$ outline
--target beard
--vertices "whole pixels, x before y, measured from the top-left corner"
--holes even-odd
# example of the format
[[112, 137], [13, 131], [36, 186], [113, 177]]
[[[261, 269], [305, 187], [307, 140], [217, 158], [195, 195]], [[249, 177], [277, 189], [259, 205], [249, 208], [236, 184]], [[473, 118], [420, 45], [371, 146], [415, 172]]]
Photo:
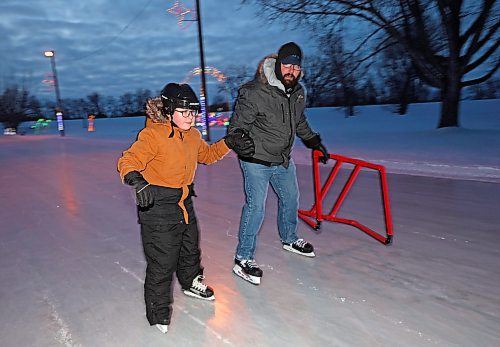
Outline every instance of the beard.
[[297, 83], [297, 78], [292, 74], [287, 74], [283, 76], [282, 82], [284, 86], [286, 89], [293, 88]]

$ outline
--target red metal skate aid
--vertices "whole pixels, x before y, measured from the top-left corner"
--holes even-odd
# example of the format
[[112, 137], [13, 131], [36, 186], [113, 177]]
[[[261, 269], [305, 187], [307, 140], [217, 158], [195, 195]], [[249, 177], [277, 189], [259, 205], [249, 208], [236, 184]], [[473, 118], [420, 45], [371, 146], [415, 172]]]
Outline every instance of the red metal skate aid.
[[[373, 164], [368, 162], [334, 154], [329, 154], [329, 158], [337, 161], [332, 169], [323, 187], [321, 187], [319, 164], [320, 151], [313, 151], [313, 162], [314, 190], [315, 202], [309, 211], [303, 210], [298, 210], [298, 216], [306, 223], [315, 230], [319, 229], [320, 225], [323, 220], [351, 225], [359, 229], [385, 245], [391, 244], [393, 235], [393, 231], [389, 200], [386, 172], [384, 166]], [[359, 221], [336, 217], [337, 213], [349, 192], [362, 168], [377, 170], [379, 174], [381, 189], [385, 223], [385, 236], [358, 222]], [[323, 201], [343, 163], [353, 164], [354, 168], [339, 195], [332, 209], [329, 214], [323, 214]]]

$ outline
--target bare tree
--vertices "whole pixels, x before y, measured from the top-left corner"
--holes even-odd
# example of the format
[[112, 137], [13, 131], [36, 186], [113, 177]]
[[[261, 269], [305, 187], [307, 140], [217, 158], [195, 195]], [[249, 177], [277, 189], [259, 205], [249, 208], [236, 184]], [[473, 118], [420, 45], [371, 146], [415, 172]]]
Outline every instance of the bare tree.
[[493, 78], [484, 83], [472, 86], [469, 91], [471, 98], [475, 100], [482, 99], [492, 99], [500, 97], [500, 79], [496, 78]]
[[400, 44], [396, 43], [384, 50], [381, 54], [382, 59], [378, 65], [382, 84], [386, 92], [386, 102], [398, 104], [397, 113], [403, 115], [407, 113], [409, 103], [415, 101], [416, 97], [414, 94], [415, 90], [415, 86], [418, 76], [412, 60]]
[[371, 76], [369, 76], [368, 78], [367, 76], [365, 83], [360, 87], [359, 94], [359, 103], [361, 103], [367, 105], [373, 105], [378, 103], [377, 97], [378, 93], [377, 89], [374, 82], [373, 81]]
[[[403, 46], [410, 56], [421, 79], [431, 86], [440, 90], [442, 103], [440, 120], [437, 127], [450, 127], [459, 126], [459, 109], [460, 95], [462, 88], [484, 82], [494, 75], [500, 65], [500, 58], [497, 52], [500, 42], [498, 30], [500, 25], [498, 4], [496, 0], [403, 0], [397, 1], [369, 0], [293, 0], [289, 1], [273, 0], [243, 0], [243, 2], [255, 2], [261, 5], [271, 19], [296, 20], [300, 22], [322, 24], [334, 23], [339, 18], [356, 18], [372, 26], [375, 31], [382, 30]], [[474, 71], [478, 77], [469, 77]]]
[[134, 108], [133, 95], [128, 92], [119, 97], [119, 105], [121, 116], [128, 116], [134, 113]]
[[94, 92], [87, 96], [87, 98], [92, 108], [91, 107], [91, 111], [94, 115], [94, 116], [98, 117], [102, 114], [101, 109], [101, 95], [96, 92]]
[[225, 69], [225, 73], [226, 77], [224, 84], [218, 84], [218, 92], [225, 93], [227, 88], [229, 89], [232, 101], [237, 97], [238, 91], [241, 86], [252, 78], [256, 69], [252, 69], [246, 65], [230, 65]]
[[329, 61], [325, 57], [313, 56], [314, 57], [309, 57], [305, 60], [303, 70], [303, 76], [302, 81], [306, 88], [307, 92], [307, 107], [317, 106], [321, 100], [321, 96], [325, 93], [325, 90], [329, 90], [330, 80], [325, 72], [329, 71]]
[[40, 103], [34, 96], [30, 96], [29, 91], [23, 87], [22, 89], [16, 85], [13, 85], [6, 88], [0, 96], [0, 122], [4, 124], [5, 127], [17, 128], [20, 123], [38, 116], [40, 113]]
[[104, 100], [104, 107], [103, 105], [104, 111], [108, 117], [116, 117], [120, 115], [119, 109], [116, 98], [112, 96], [107, 96]]
[[324, 34], [320, 41], [320, 46], [325, 54], [328, 56], [328, 69], [326, 69], [324, 76], [331, 86], [340, 92], [341, 104], [344, 108], [346, 117], [354, 116], [354, 106], [357, 102], [357, 81], [361, 79], [361, 63], [354, 53], [346, 51], [342, 31], [337, 31]]
[[147, 99], [151, 98], [152, 92], [148, 89], [137, 89], [134, 96], [133, 97], [133, 104], [134, 112], [141, 112], [145, 110], [146, 104]]
[[63, 103], [65, 111], [65, 117], [70, 119], [75, 118], [81, 118], [86, 119], [89, 113], [93, 112], [95, 111], [91, 111], [94, 107], [87, 98], [87, 100], [82, 98], [76, 99], [63, 99]]

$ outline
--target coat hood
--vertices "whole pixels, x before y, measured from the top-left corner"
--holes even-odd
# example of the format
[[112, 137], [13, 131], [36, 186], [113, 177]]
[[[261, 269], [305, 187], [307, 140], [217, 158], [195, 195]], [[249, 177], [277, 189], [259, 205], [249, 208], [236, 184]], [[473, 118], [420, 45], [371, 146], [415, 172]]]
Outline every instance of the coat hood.
[[168, 117], [164, 116], [162, 111], [163, 105], [161, 98], [162, 97], [155, 97], [147, 100], [146, 105], [146, 114], [149, 119], [154, 123], [161, 123], [165, 124], [170, 122], [170, 117]]
[[[285, 92], [285, 88], [281, 81], [277, 77], [275, 73], [275, 66], [278, 55], [274, 53], [266, 56], [260, 61], [258, 65], [257, 70], [254, 76], [254, 80], [256, 80], [262, 83], [271, 85], [276, 87], [284, 92]], [[302, 70], [297, 80], [300, 81], [303, 76]]]

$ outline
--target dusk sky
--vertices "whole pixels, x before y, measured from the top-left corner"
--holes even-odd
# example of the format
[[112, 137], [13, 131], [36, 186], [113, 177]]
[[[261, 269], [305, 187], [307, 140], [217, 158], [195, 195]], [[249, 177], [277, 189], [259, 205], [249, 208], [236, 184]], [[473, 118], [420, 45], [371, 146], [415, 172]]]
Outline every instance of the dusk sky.
[[[56, 64], [62, 98], [84, 98], [94, 91], [104, 95], [119, 96], [126, 92], [147, 88], [157, 93], [167, 82], [182, 82], [191, 70], [199, 65], [198, 37], [196, 22], [191, 22], [189, 27], [180, 29], [175, 16], [166, 11], [176, 3], [171, 0], [146, 0], [124, 1], [89, 0], [84, 1], [66, 0], [36, 1], [1, 0], [0, 5], [0, 35], [2, 42], [0, 53], [0, 90], [14, 83], [27, 85], [31, 93], [42, 99], [52, 99], [55, 93], [41, 82], [51, 76], [50, 60], [42, 55], [45, 50], [54, 50], [56, 54]], [[201, 0], [201, 9], [206, 65], [215, 67], [222, 71], [230, 65], [246, 65], [254, 69], [262, 57], [277, 50], [285, 42], [294, 41], [301, 45], [306, 57], [313, 54], [316, 47], [315, 42], [311, 41], [307, 29], [281, 23], [270, 24], [261, 19], [263, 15], [258, 7], [243, 4], [238, 0]], [[195, 0], [185, 0], [180, 3], [191, 10], [195, 8]], [[208, 77], [206, 83], [215, 84], [215, 79]], [[199, 75], [192, 78], [193, 83], [199, 83]], [[194, 18], [189, 13], [186, 18]]]

